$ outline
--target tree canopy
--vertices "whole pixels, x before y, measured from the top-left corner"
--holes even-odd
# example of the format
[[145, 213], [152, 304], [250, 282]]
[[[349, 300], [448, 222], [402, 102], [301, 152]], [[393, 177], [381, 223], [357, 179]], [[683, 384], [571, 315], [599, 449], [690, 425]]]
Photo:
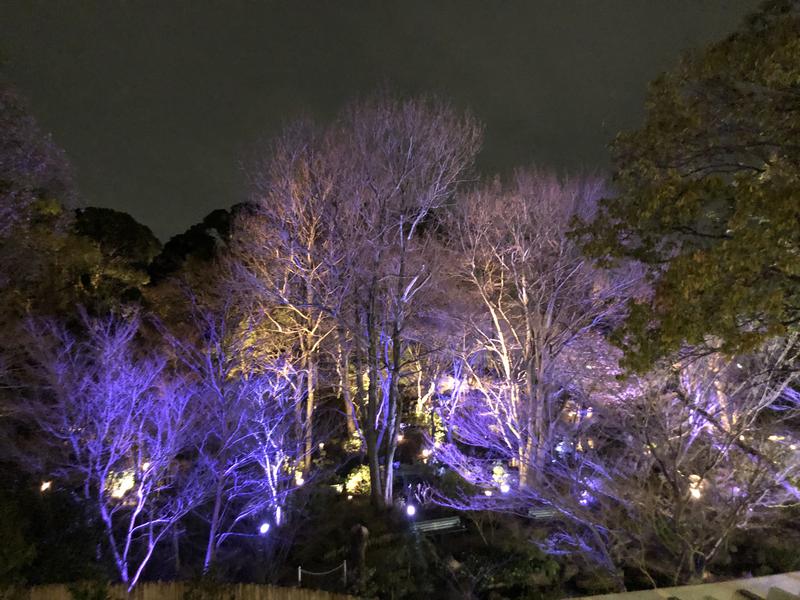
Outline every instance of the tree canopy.
[[619, 135], [613, 145], [617, 194], [603, 202], [598, 219], [579, 230], [590, 235], [586, 248], [595, 257], [636, 259], [650, 266], [654, 283], [652, 297], [634, 302], [621, 339], [631, 364], [641, 369], [684, 344], [712, 344], [728, 352], [750, 349], [767, 338], [797, 330], [800, 321], [800, 72], [800, 1], [780, 0], [767, 3], [735, 33], [704, 51], [686, 56], [678, 66], [652, 83], [646, 105], [646, 118], [642, 128]]

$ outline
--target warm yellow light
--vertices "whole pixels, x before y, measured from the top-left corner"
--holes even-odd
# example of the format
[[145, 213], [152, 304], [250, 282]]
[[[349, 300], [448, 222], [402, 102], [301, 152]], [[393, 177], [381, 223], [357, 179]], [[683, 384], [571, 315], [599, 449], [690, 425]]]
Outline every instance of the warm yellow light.
[[135, 485], [135, 479], [132, 471], [125, 471], [125, 472], [113, 475], [113, 479], [109, 484], [111, 497], [117, 499], [123, 498]]
[[45, 492], [51, 489], [52, 483], [51, 481], [44, 481], [41, 483], [40, 490], [41, 492]]
[[423, 458], [428, 458], [431, 454], [431, 450], [427, 448], [426, 448], [422, 450], [421, 454]]
[[702, 479], [699, 475], [695, 474], [691, 474], [688, 478], [690, 483], [690, 495], [692, 499], [699, 499], [702, 494], [701, 489]]
[[370, 487], [370, 478], [369, 467], [366, 465], [362, 465], [349, 474], [345, 482], [345, 490], [350, 494], [365, 494], [369, 493]]

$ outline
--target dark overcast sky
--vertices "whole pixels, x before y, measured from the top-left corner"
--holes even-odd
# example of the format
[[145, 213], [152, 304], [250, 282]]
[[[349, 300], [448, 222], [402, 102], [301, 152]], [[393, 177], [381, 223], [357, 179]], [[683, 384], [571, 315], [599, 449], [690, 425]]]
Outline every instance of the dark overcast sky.
[[113, 1], [5, 0], [0, 7], [0, 50], [8, 62], [7, 75], [23, 92], [40, 122], [66, 150], [75, 167], [86, 203], [128, 211], [164, 240], [202, 218], [209, 211], [243, 200], [242, 178], [237, 166], [244, 149], [302, 111], [328, 118], [349, 98], [386, 83], [403, 92], [434, 91], [473, 111], [486, 125], [486, 140], [479, 164], [485, 174], [532, 162], [561, 169], [602, 168], [607, 162], [606, 146], [617, 130], [638, 124], [646, 83], [675, 62], [681, 51], [718, 39], [735, 29], [743, 16], [758, 6], [757, 0], [536, 0], [320, 2]]

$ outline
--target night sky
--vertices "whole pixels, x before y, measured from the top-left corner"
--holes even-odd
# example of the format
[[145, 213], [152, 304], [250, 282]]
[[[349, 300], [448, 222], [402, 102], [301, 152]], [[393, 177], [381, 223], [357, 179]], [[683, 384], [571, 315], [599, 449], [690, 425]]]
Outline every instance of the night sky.
[[473, 112], [486, 124], [486, 138], [479, 165], [485, 174], [532, 162], [561, 169], [603, 168], [608, 160], [606, 145], [617, 131], [639, 123], [646, 83], [675, 63], [681, 51], [718, 39], [736, 28], [743, 15], [757, 7], [757, 0], [612, 0], [484, 1], [309, 2], [107, 1], [5, 0], [0, 7], [0, 52], [6, 60], [5, 74], [27, 97], [35, 115], [72, 159], [85, 203], [128, 211], [164, 240], [196, 222], [213, 209], [228, 206], [245, 198], [239, 162], [246, 149], [301, 112], [328, 118], [349, 99], [386, 84], [402, 92], [435, 91]]

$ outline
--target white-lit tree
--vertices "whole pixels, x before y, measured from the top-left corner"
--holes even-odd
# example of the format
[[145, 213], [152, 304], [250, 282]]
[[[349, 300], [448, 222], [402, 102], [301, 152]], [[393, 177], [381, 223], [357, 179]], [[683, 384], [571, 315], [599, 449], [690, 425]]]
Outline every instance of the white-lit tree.
[[[480, 142], [480, 129], [473, 119], [432, 98], [397, 100], [384, 94], [350, 105], [332, 125], [320, 131], [294, 128], [274, 145], [270, 158], [255, 177], [257, 210], [239, 226], [242, 280], [262, 296], [276, 331], [284, 330], [288, 339], [299, 340], [299, 354], [312, 360], [323, 338], [330, 335], [331, 349], [339, 366], [339, 381], [352, 428], [358, 427], [365, 444], [370, 471], [372, 499], [376, 505], [392, 504], [392, 480], [400, 413], [400, 383], [410, 341], [410, 324], [419, 313], [431, 280], [430, 244], [439, 212], [466, 177]], [[307, 399], [306, 422], [310, 421], [314, 401]]]
[[514, 463], [519, 465], [520, 485], [526, 485], [542, 475], [546, 456], [558, 442], [557, 425], [567, 407], [571, 392], [581, 379], [598, 379], [608, 349], [597, 334], [609, 328], [621, 315], [626, 302], [635, 291], [639, 280], [634, 270], [602, 271], [585, 258], [569, 234], [572, 218], [590, 215], [602, 190], [600, 181], [575, 179], [563, 181], [553, 174], [536, 171], [518, 171], [506, 187], [497, 182], [464, 198], [456, 207], [450, 229], [457, 258], [456, 284], [473, 302], [465, 319], [463, 344], [454, 357], [457, 369], [470, 381], [496, 420], [494, 426], [504, 431], [504, 445], [514, 453]]
[[269, 143], [266, 153], [251, 164], [249, 170], [252, 209], [238, 221], [234, 247], [233, 290], [257, 311], [260, 330], [289, 350], [299, 369], [297, 373], [304, 381], [304, 405], [298, 403], [297, 408], [305, 437], [305, 468], [309, 468], [314, 442], [314, 414], [319, 385], [318, 365], [323, 342], [337, 330], [335, 321], [330, 318], [344, 297], [341, 282], [332, 274], [341, 260], [342, 246], [333, 233], [336, 219], [334, 197], [338, 174], [336, 154], [327, 147], [328, 141], [317, 127], [307, 122], [297, 122]]

